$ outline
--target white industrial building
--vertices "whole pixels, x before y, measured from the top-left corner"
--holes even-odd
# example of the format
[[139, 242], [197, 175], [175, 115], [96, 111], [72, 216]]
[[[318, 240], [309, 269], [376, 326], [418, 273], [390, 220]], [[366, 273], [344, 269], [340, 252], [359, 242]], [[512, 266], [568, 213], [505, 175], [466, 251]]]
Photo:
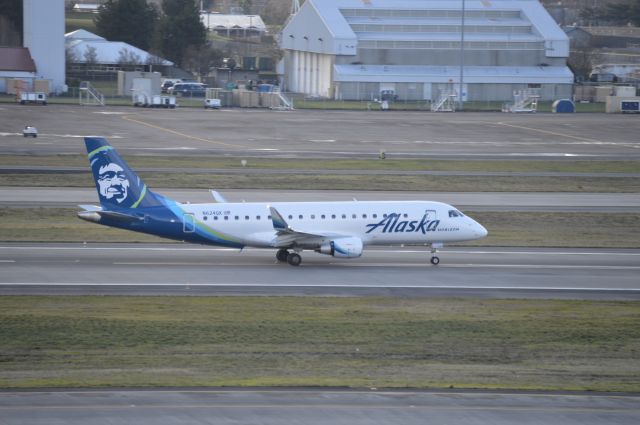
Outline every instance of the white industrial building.
[[257, 15], [238, 15], [211, 13], [205, 12], [200, 14], [200, 18], [204, 25], [209, 31], [213, 31], [222, 36], [231, 37], [243, 37], [260, 36], [266, 33], [266, 26], [261, 17]]
[[[88, 31], [81, 29], [65, 34], [64, 38], [66, 43], [66, 48], [73, 59], [74, 64], [86, 64], [90, 58], [98, 68], [113, 71], [117, 70], [124, 61], [130, 61], [129, 65], [138, 65], [142, 66], [148, 64], [167, 66], [174, 65], [171, 61], [158, 57], [125, 42], [115, 41], [110, 41], [106, 39]], [[91, 58], [91, 53], [95, 53], [95, 57]]]
[[[512, 99], [514, 91], [532, 88], [539, 89], [542, 101], [570, 97], [572, 92], [573, 75], [566, 65], [569, 52], [569, 40], [538, 0], [465, 0], [464, 31], [461, 31], [463, 1], [457, 0], [307, 0], [282, 31], [281, 46], [285, 51], [283, 65], [285, 90], [330, 98], [368, 100], [380, 97], [380, 91], [393, 90], [400, 100], [436, 100], [445, 92], [458, 92], [461, 80], [464, 101], [490, 101]], [[464, 32], [464, 44], [461, 50], [461, 40]], [[462, 55], [464, 65], [461, 76]]]
[[49, 87], [52, 92], [61, 92], [66, 90], [65, 81], [65, 40], [64, 35], [65, 23], [64, 0], [23, 0], [24, 47], [28, 48], [31, 56], [36, 66], [36, 78], [50, 81]]

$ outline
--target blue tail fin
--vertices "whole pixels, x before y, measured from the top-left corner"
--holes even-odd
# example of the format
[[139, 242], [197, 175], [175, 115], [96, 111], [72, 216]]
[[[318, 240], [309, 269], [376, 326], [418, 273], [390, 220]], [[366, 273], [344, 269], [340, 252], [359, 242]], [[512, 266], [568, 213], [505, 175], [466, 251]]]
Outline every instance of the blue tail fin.
[[85, 137], [85, 142], [88, 154], [88, 158], [92, 169], [96, 186], [102, 207], [109, 210], [121, 208], [144, 208], [162, 205], [160, 197], [149, 191], [144, 183], [129, 167], [116, 151], [103, 137]]

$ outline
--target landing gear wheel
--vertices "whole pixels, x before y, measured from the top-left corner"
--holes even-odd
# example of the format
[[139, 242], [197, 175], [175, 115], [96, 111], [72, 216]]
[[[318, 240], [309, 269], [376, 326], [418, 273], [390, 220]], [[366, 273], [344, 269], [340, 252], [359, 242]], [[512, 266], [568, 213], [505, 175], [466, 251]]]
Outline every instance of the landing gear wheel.
[[289, 265], [294, 266], [299, 266], [302, 260], [300, 255], [296, 253], [289, 253], [287, 257], [287, 261]]
[[280, 262], [286, 262], [288, 257], [289, 253], [286, 249], [281, 249], [277, 251], [276, 256], [277, 260]]
[[430, 262], [434, 265], [438, 265], [440, 261], [439, 259], [440, 258], [436, 256], [432, 256]]

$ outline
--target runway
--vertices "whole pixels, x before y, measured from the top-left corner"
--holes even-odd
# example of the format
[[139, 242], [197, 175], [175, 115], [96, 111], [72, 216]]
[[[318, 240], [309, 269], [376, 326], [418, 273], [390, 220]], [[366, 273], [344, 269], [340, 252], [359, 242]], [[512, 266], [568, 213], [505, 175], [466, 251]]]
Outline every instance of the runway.
[[275, 262], [274, 251], [250, 249], [244, 251], [177, 244], [4, 244], [0, 245], [0, 261], [3, 272], [0, 278], [0, 294], [101, 294], [124, 295], [239, 295], [396, 296], [407, 297], [418, 296], [512, 298], [605, 299], [640, 300], [640, 250], [570, 249], [519, 249], [449, 248], [440, 252], [441, 263], [438, 267], [429, 265], [430, 254], [426, 248], [375, 248], [366, 250], [362, 258], [350, 260], [341, 260], [310, 252], [303, 253], [303, 265], [297, 268]]
[[[523, 193], [501, 192], [452, 192], [382, 191], [306, 190], [302, 191], [288, 190], [242, 190], [232, 189], [220, 191], [230, 202], [284, 202], [323, 201], [351, 201], [355, 199], [362, 201], [377, 200], [428, 200], [448, 203], [462, 209], [490, 211], [579, 211], [594, 212], [598, 211], [635, 213], [640, 210], [640, 198], [634, 193], [553, 193], [537, 192]], [[97, 204], [97, 195], [94, 188], [3, 187], [0, 186], [0, 206], [19, 207], [75, 207], [80, 204]], [[154, 188], [154, 191], [181, 202], [204, 203], [214, 201], [208, 189], [176, 189]]]
[[558, 394], [460, 391], [372, 391], [282, 389], [278, 390], [149, 390], [70, 391], [0, 392], [0, 424], [5, 425], [75, 425], [104, 425], [118, 423], [133, 423], [141, 425], [206, 424], [224, 425], [243, 424], [279, 425], [284, 424], [386, 425], [391, 424], [414, 425], [429, 423], [495, 425], [517, 423], [555, 425], [637, 424], [640, 420], [640, 397], [627, 395]]

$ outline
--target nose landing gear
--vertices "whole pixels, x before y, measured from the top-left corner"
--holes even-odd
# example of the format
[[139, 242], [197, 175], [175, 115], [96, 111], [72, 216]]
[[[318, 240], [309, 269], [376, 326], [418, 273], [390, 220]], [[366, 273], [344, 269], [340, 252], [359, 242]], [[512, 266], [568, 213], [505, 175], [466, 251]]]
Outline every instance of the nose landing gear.
[[432, 265], [437, 265], [441, 262], [439, 258], [436, 254], [437, 254], [438, 248], [442, 248], [443, 244], [441, 243], [433, 243], [431, 249], [431, 257], [430, 261]]

